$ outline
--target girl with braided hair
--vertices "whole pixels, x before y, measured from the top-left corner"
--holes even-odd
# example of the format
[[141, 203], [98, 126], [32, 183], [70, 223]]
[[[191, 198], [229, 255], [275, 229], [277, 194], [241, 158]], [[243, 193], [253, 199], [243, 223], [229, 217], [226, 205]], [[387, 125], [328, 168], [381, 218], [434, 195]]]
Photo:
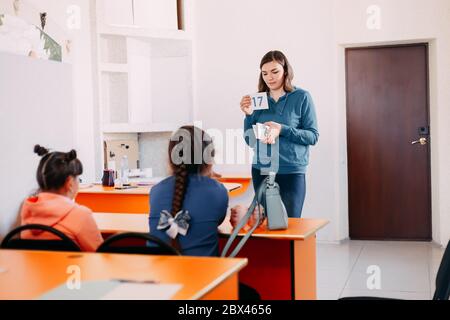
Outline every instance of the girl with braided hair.
[[[77, 204], [73, 201], [78, 191], [79, 185], [79, 176], [83, 171], [82, 165], [74, 149], [67, 153], [59, 152], [50, 152], [46, 148], [36, 145], [33, 151], [41, 157], [36, 176], [39, 187], [37, 194], [30, 197], [24, 201], [21, 210], [21, 221], [22, 225], [31, 224], [39, 224], [52, 227], [64, 233], [76, 243], [77, 243], [82, 251], [94, 252], [103, 241], [101, 234], [92, 215], [92, 211], [88, 208]], [[53, 240], [54, 236], [39, 230], [22, 231], [21, 238], [26, 239]]]
[[209, 135], [199, 128], [192, 126], [183, 126], [172, 135], [169, 144], [169, 164], [172, 175], [153, 187], [150, 194], [150, 217], [149, 222], [151, 234], [169, 243], [175, 244], [184, 255], [197, 256], [219, 256], [219, 237], [217, 228], [225, 219], [228, 206], [228, 192], [222, 184], [211, 178], [214, 153], [213, 143]]
[[[226, 216], [228, 205], [228, 192], [222, 184], [211, 178], [214, 174], [212, 170], [213, 160], [215, 154], [213, 142], [209, 135], [202, 130], [193, 126], [184, 126], [175, 132], [169, 141], [169, 163], [172, 175], [152, 188], [150, 194], [150, 216], [149, 221], [151, 234], [176, 246], [184, 255], [195, 256], [219, 256], [219, 239], [218, 226], [222, 224]], [[239, 283], [239, 300], [260, 300], [260, 296], [256, 290], [242, 283]]]

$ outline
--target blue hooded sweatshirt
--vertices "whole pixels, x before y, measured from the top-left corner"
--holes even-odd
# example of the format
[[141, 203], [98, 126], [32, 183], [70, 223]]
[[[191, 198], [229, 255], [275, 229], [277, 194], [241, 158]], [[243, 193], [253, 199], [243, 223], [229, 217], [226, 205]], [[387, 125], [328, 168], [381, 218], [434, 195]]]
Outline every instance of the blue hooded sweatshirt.
[[[307, 167], [309, 163], [309, 146], [314, 145], [318, 142], [319, 135], [315, 107], [311, 95], [306, 91], [296, 87], [294, 91], [287, 93], [276, 102], [269, 94], [269, 110], [257, 110], [251, 115], [245, 117], [244, 124], [244, 137], [246, 142], [254, 151], [253, 167], [257, 169], [263, 169], [272, 168], [268, 171], [274, 171], [280, 174], [285, 174], [306, 173]], [[264, 123], [273, 121], [282, 125], [280, 136], [277, 140], [275, 145], [269, 145], [263, 144], [260, 140], [256, 140], [252, 126], [258, 123]]]

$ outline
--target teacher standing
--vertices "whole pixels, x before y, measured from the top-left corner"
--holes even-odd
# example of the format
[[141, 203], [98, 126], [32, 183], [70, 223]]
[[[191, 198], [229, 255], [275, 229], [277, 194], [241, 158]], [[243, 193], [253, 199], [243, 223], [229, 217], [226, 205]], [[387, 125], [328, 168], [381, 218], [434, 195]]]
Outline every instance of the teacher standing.
[[[246, 143], [255, 150], [255, 154], [252, 167], [253, 186], [256, 191], [270, 170], [273, 171], [273, 163], [269, 163], [271, 170], [267, 169], [267, 162], [262, 161], [259, 150], [268, 150], [271, 160], [276, 162], [276, 181], [279, 185], [282, 199], [288, 213], [289, 217], [300, 218], [306, 193], [306, 183], [305, 176], [309, 162], [309, 147], [317, 143], [319, 136], [315, 107], [311, 95], [306, 91], [291, 85], [295, 74], [285, 55], [279, 51], [270, 51], [263, 57], [260, 65], [259, 92], [266, 92], [268, 95], [269, 109], [252, 111], [251, 96], [244, 96], [240, 102], [241, 109], [245, 114], [244, 126]], [[270, 128], [265, 138], [261, 140], [256, 140], [252, 127], [258, 123], [262, 123]]]

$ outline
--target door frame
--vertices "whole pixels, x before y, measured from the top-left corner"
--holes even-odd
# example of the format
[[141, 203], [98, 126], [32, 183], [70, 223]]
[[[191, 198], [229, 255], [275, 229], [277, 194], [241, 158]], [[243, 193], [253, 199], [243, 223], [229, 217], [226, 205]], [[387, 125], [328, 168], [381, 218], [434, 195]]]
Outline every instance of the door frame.
[[[437, 64], [436, 39], [410, 39], [412, 40], [400, 41], [366, 42], [362, 43], [338, 44], [336, 49], [338, 60], [336, 79], [338, 106], [337, 114], [338, 122], [338, 134], [337, 138], [339, 163], [337, 164], [339, 175], [337, 186], [339, 201], [338, 233], [338, 238], [342, 240], [349, 238], [349, 200], [348, 179], [347, 138], [347, 97], [346, 74], [346, 49], [391, 47], [408, 46], [423, 44], [427, 44], [428, 68], [428, 114], [430, 129], [430, 141], [436, 140], [437, 132], [438, 107], [437, 104]], [[437, 143], [430, 143], [429, 164], [430, 179], [429, 184], [431, 200], [431, 228], [432, 240], [437, 243], [441, 244], [440, 235], [440, 216], [438, 192], [439, 188], [439, 162], [437, 148]]]

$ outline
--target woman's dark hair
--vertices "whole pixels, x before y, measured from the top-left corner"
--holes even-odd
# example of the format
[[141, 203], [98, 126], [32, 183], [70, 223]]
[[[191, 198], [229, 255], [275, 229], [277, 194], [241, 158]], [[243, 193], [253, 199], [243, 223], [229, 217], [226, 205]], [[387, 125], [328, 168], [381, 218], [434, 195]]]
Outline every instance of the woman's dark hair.
[[[260, 70], [267, 63], [275, 61], [276, 62], [283, 66], [284, 74], [284, 92], [292, 92], [294, 89], [292, 82], [294, 75], [293, 69], [289, 62], [287, 58], [282, 52], [278, 51], [269, 51], [262, 59], [260, 65]], [[269, 92], [270, 90], [263, 78], [262, 71], [260, 75], [258, 87], [259, 92]]]
[[213, 160], [215, 153], [213, 141], [209, 135], [199, 128], [192, 126], [183, 126], [174, 133], [170, 139], [168, 151], [169, 155], [169, 161], [170, 167], [175, 178], [175, 184], [171, 215], [175, 216], [182, 208], [183, 203], [188, 183], [188, 174], [201, 174], [211, 169]]
[[75, 150], [72, 150], [66, 153], [60, 152], [49, 152], [49, 150], [37, 144], [34, 148], [35, 153], [42, 157], [37, 170], [37, 180], [41, 191], [51, 191], [60, 189], [65, 183], [68, 177], [71, 176], [75, 177], [81, 175], [83, 171], [82, 165], [79, 159], [77, 159], [77, 154]]

